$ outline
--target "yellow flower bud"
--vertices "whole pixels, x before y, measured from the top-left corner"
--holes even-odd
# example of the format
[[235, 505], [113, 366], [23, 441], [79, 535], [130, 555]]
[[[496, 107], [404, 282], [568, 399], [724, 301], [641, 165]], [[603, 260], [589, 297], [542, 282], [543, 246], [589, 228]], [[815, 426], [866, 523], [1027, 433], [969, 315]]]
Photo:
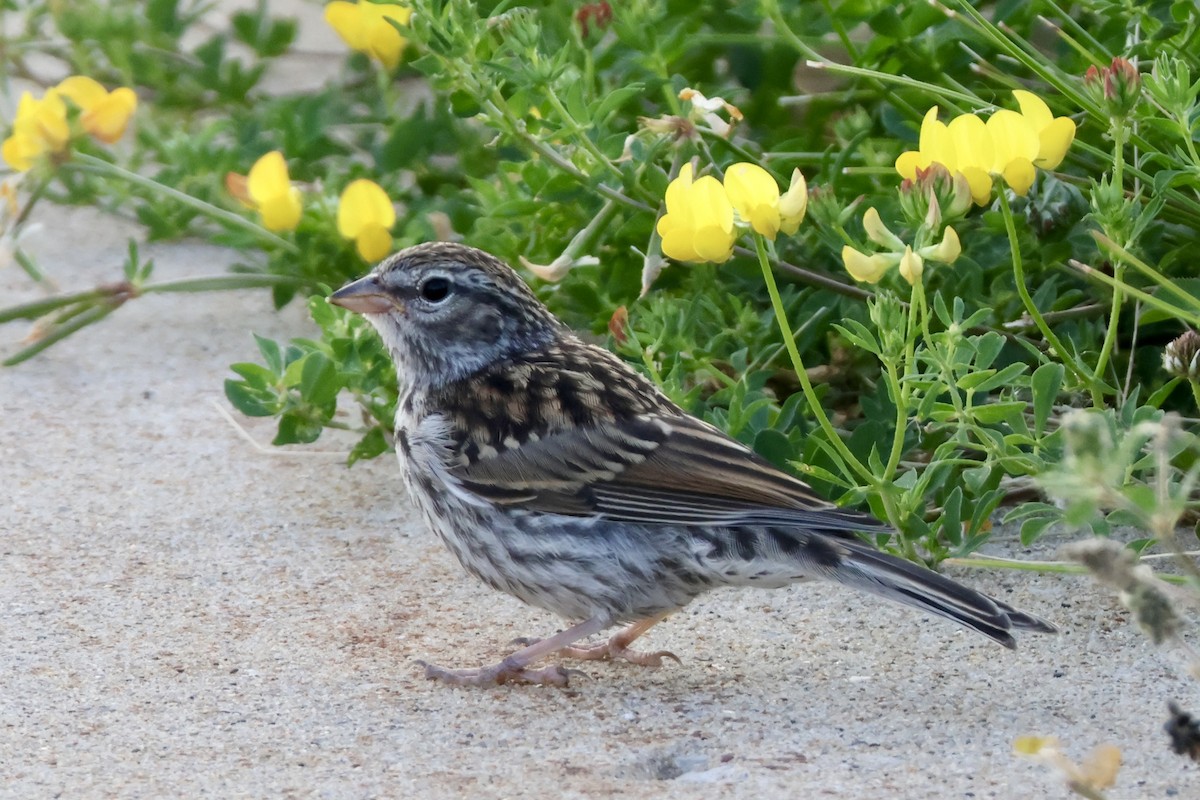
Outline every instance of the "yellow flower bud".
[[780, 231], [786, 235], [794, 235], [805, 217], [808, 203], [808, 194], [806, 180], [799, 169], [795, 169], [792, 174], [791, 183], [787, 192], [780, 198], [778, 207], [781, 220]]
[[883, 223], [877, 210], [873, 207], [869, 207], [863, 217], [863, 223], [864, 229], [869, 239], [877, 244], [890, 250], [898, 252], [905, 247], [905, 243], [889, 229]]
[[911, 285], [919, 281], [923, 273], [923, 260], [921, 256], [913, 251], [911, 246], [906, 245], [904, 252], [899, 261], [899, 271], [902, 277]]

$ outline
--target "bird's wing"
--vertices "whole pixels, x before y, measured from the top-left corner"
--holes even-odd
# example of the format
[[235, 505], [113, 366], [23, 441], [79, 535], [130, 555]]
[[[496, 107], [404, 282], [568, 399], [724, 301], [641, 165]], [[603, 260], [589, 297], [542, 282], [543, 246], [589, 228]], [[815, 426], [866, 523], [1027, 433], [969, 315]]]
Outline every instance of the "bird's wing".
[[490, 452], [450, 470], [466, 488], [491, 501], [512, 508], [579, 516], [599, 514], [614, 520], [649, 523], [704, 525], [793, 525], [834, 531], [884, 529], [883, 525], [868, 515], [841, 509], [815, 494], [805, 483], [786, 474], [717, 429], [689, 416], [647, 413], [601, 423], [550, 431], [503, 450]]

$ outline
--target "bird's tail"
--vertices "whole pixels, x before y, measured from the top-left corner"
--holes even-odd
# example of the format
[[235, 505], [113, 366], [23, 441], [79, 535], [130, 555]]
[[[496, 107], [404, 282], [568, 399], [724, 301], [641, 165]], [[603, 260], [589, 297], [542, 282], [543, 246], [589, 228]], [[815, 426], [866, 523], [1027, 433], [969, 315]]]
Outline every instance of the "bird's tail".
[[875, 549], [863, 542], [838, 537], [836, 544], [842, 555], [841, 564], [825, 572], [826, 577], [857, 589], [863, 590], [944, 617], [976, 631], [1010, 648], [1015, 648], [1014, 630], [1026, 630], [1047, 633], [1057, 632], [1057, 628], [1046, 620], [1017, 610], [1007, 604], [925, 568]]

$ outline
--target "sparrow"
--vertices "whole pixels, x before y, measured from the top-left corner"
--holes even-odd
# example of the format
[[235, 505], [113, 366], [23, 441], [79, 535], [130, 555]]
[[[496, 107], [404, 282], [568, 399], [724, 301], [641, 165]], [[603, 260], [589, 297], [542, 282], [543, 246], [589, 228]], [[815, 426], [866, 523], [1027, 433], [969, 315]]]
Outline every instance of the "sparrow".
[[[658, 667], [671, 652], [636, 652], [629, 645], [658, 622], [710, 590], [722, 587], [781, 587], [810, 578], [831, 581], [945, 617], [1012, 649], [1015, 630], [1054, 632], [1055, 626], [916, 564], [878, 550], [854, 534], [888, 529], [872, 516], [838, 507], [717, 428], [686, 413], [646, 378], [609, 351], [579, 339], [548, 310], [510, 267], [485, 251], [442, 241], [409, 247], [383, 260], [370, 274], [334, 292], [329, 301], [364, 316], [378, 332], [395, 362], [400, 386], [394, 439], [407, 490], [427, 525], [468, 572], [492, 587], [570, 620], [574, 625], [542, 640], [516, 640], [525, 646], [490, 667], [452, 670], [422, 662], [428, 678], [455, 685], [519, 683], [567, 685], [574, 671], [560, 665], [536, 666], [546, 656], [617, 660]], [[578, 643], [617, 625], [626, 626], [598, 645]]]

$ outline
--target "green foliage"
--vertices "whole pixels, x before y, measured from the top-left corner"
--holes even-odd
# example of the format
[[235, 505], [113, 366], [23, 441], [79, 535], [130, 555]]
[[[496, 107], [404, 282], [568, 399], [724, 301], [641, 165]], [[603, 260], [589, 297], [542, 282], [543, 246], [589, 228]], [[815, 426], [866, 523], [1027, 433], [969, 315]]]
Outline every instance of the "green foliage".
[[[297, 27], [263, 2], [214, 26], [207, 4], [182, 0], [25, 3], [23, 29], [0, 44], [0, 58], [11, 76], [37, 79], [26, 58], [36, 48], [108, 85], [134, 85], [142, 99], [133, 146], [115, 151], [85, 139], [23, 176], [24, 211], [37, 200], [96, 204], [138, 217], [153, 238], [200, 235], [245, 253], [234, 274], [156, 284], [148, 270], [126, 274], [121, 294], [90, 289], [0, 311], [0, 320], [50, 318], [51, 344], [145, 292], [266, 286], [280, 304], [305, 296], [321, 336], [282, 344], [259, 339], [261, 363], [234, 364], [226, 395], [243, 413], [279, 419], [277, 443], [312, 442], [327, 426], [353, 429], [362, 437], [350, 460], [386, 452], [397, 389], [389, 358], [367, 326], [324, 302], [326, 292], [370, 268], [337, 230], [338, 195], [355, 178], [371, 178], [404, 210], [393, 232], [396, 248], [433, 238], [458, 237], [512, 263], [563, 269], [561, 281], [531, 280], [540, 297], [573, 327], [600, 336], [684, 406], [845, 503], [866, 503], [898, 531], [880, 542], [927, 562], [970, 552], [987, 539], [990, 515], [1012, 492], [1070, 462], [1060, 415], [1074, 406], [1111, 422], [1113, 439], [1168, 410], [1196, 413], [1197, 375], [1171, 377], [1160, 370], [1162, 346], [1200, 319], [1194, 264], [1200, 237], [1200, 24], [1189, 3], [1082, 1], [1069, 10], [1049, 0], [988, 5], [863, 1], [840, 4], [741, 0], [720, 5], [642, 0], [603, 4], [417, 0], [402, 65], [390, 72], [357, 53], [320, 88], [298, 94], [269, 95], [259, 87], [268, 64], [289, 52]], [[1029, 88], [1080, 126], [1063, 165], [1041, 173], [1027, 197], [1007, 196], [932, 225], [899, 190], [896, 156], [916, 147], [920, 120], [933, 104], [948, 115], [1013, 105], [1013, 88]], [[655, 229], [668, 183], [688, 160], [716, 174], [737, 161], [760, 163], [784, 185], [799, 167], [812, 189], [807, 223], [761, 252], [771, 272], [746, 247], [720, 267], [664, 263]], [[842, 268], [841, 249], [870, 241], [861, 219], [873, 207], [904, 243], [931, 247], [951, 222], [964, 250], [952, 266], [930, 261], [914, 286], [891, 270], [877, 286], [856, 286]], [[293, 231], [266, 232], [229, 191], [229, 181], [273, 148], [282, 151], [305, 199], [303, 216]], [[1086, 522], [1099, 531], [1125, 517], [1097, 507], [1025, 503], [1009, 513], [1029, 542], [1054, 524]], [[727, 132], [679, 94], [688, 87], [736, 106], [745, 117]], [[1118, 477], [1135, 496], [1152, 470], [1132, 456]], [[47, 280], [31, 255], [17, 246], [15, 256], [34, 280]], [[1111, 60], [1134, 59], [1133, 78]]]

